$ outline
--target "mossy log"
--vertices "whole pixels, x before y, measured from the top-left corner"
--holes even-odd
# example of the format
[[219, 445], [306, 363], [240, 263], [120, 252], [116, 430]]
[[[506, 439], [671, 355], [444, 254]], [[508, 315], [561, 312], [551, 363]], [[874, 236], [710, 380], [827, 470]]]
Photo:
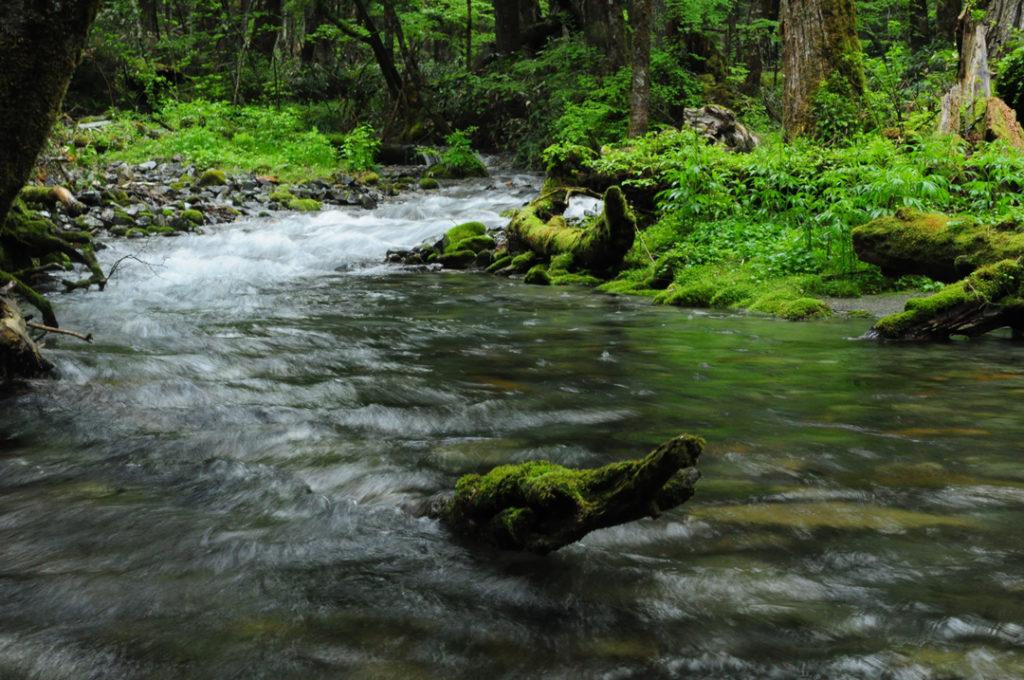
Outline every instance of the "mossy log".
[[932, 296], [908, 300], [903, 311], [880, 319], [872, 329], [874, 334], [884, 339], [917, 340], [944, 340], [954, 335], [977, 336], [998, 328], [1009, 326], [1015, 338], [1024, 337], [1024, 266], [1021, 259], [1007, 259], [978, 269], [964, 279], [948, 286]]
[[619, 462], [595, 469], [569, 469], [543, 460], [497, 467], [485, 475], [466, 475], [458, 481], [455, 495], [436, 513], [457, 532], [507, 549], [524, 550], [543, 555], [578, 540], [591, 531], [647, 517], [653, 517], [688, 500], [700, 475], [694, 466], [703, 448], [703, 438], [684, 434], [662, 444], [643, 459]]
[[32, 377], [47, 372], [52, 366], [41, 355], [37, 346], [30, 337], [19, 307], [12, 299], [0, 295], [0, 384], [6, 383], [14, 379]]
[[570, 226], [562, 216], [570, 189], [566, 187], [550, 187], [546, 184], [542, 195], [528, 206], [517, 211], [508, 227], [509, 239], [546, 258], [571, 253], [575, 267], [598, 272], [612, 270], [620, 266], [623, 258], [632, 245], [636, 234], [636, 219], [618, 186], [609, 187], [604, 194], [604, 207], [601, 215], [579, 226]]
[[921, 274], [942, 282], [950, 283], [961, 279], [982, 266], [1024, 255], [1024, 235], [1017, 224], [985, 225], [968, 218], [955, 220], [939, 214], [929, 214], [903, 209], [894, 216], [879, 218], [852, 230], [854, 251], [861, 260], [879, 266], [886, 275]]

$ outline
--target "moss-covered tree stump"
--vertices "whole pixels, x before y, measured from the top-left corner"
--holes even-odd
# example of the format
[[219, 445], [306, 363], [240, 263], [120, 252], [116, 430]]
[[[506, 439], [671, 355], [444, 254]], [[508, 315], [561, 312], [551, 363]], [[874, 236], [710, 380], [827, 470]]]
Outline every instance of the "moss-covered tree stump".
[[619, 186], [611, 186], [605, 191], [602, 215], [580, 225], [569, 225], [562, 215], [570, 189], [566, 187], [551, 187], [546, 184], [541, 196], [528, 206], [517, 211], [507, 229], [511, 241], [548, 259], [561, 254], [571, 255], [576, 269], [598, 272], [612, 270], [620, 266], [623, 258], [632, 245], [636, 234], [636, 220]]
[[653, 517], [688, 500], [700, 475], [694, 466], [705, 444], [700, 437], [684, 434], [662, 444], [643, 459], [619, 462], [595, 469], [569, 469], [543, 460], [497, 467], [484, 475], [470, 474], [458, 480], [455, 495], [436, 513], [458, 533], [507, 549], [524, 550], [543, 555], [578, 540], [591, 531], [647, 517]]

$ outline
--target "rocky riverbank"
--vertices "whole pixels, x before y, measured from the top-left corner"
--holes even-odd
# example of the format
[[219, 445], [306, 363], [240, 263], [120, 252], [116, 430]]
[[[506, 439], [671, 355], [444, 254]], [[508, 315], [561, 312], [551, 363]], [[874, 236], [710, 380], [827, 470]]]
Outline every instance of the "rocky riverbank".
[[179, 161], [159, 162], [154, 160], [139, 164], [113, 163], [87, 183], [72, 181], [70, 185], [79, 187], [77, 191], [65, 192], [53, 187], [28, 187], [21, 195], [31, 207], [63, 229], [88, 231], [94, 234], [103, 231], [116, 236], [140, 237], [158, 234], [170, 236], [199, 229], [206, 225], [262, 216], [283, 210], [310, 211], [329, 206], [358, 206], [372, 210], [386, 195], [394, 195], [418, 181], [408, 174], [410, 168], [392, 168], [379, 173], [345, 174], [288, 185], [271, 176], [254, 174], [228, 174], [216, 169], [202, 169]]

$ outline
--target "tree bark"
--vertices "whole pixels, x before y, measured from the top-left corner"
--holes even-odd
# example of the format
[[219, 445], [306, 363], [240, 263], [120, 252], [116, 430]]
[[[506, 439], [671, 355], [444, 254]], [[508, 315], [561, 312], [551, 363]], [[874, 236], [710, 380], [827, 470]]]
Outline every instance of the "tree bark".
[[987, 39], [987, 47], [990, 57], [994, 59], [1001, 58], [1015, 30], [1024, 30], [1024, 0], [988, 0], [981, 3], [979, 9], [985, 10], [984, 23], [988, 26]]
[[797, 137], [814, 132], [818, 116], [815, 110], [815, 100], [823, 86], [829, 81], [833, 92], [852, 100], [858, 100], [863, 96], [865, 83], [859, 55], [860, 51], [853, 0], [782, 0], [780, 31], [782, 37], [783, 69], [785, 77], [783, 104], [783, 122], [788, 138]]
[[627, 137], [632, 138], [642, 136], [647, 133], [650, 102], [650, 55], [652, 0], [633, 0], [629, 17], [632, 31], [631, 37], [632, 69], [630, 113]]
[[45, 143], [50, 130], [58, 115], [61, 102], [77, 63], [90, 25], [97, 11], [99, 0], [4, 0], [0, 5], [0, 53], [3, 57], [3, 66], [0, 70], [0, 193], [0, 230], [17, 193], [28, 180], [38, 154]]
[[695, 466], [705, 443], [700, 437], [681, 435], [662, 444], [643, 459], [615, 463], [596, 469], [569, 469], [543, 461], [501, 466], [484, 475], [466, 475], [458, 481], [455, 495], [435, 513], [457, 532], [495, 545], [503, 549], [524, 550], [543, 555], [576, 541], [591, 531], [647, 517], [655, 517], [693, 497], [695, 482], [701, 477]]

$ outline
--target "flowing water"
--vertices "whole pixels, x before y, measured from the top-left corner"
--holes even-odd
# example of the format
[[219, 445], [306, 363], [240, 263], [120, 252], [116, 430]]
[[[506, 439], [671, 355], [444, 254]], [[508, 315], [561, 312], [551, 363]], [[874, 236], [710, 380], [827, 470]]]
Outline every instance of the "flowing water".
[[[499, 211], [529, 198], [528, 177], [508, 177], [380, 207], [221, 226], [199, 236], [115, 243], [101, 255], [114, 273], [107, 289], [58, 297], [58, 313], [67, 327], [96, 333], [95, 344], [50, 340], [60, 377], [0, 397], [0, 676], [3, 680], [339, 678], [1011, 678], [1024, 676], [1024, 464], [1021, 460], [1024, 348], [1003, 338], [938, 345], [884, 345], [856, 339], [870, 322], [846, 319], [801, 324], [760, 317], [662, 308], [585, 289], [550, 289], [477, 274], [415, 271], [379, 264], [388, 247], [412, 244], [471, 218], [500, 225]], [[459, 475], [536, 457], [587, 467], [640, 455], [683, 430], [707, 437], [696, 498], [664, 516], [602, 531], [547, 557], [505, 553], [462, 541], [409, 509], [452, 487]]]

